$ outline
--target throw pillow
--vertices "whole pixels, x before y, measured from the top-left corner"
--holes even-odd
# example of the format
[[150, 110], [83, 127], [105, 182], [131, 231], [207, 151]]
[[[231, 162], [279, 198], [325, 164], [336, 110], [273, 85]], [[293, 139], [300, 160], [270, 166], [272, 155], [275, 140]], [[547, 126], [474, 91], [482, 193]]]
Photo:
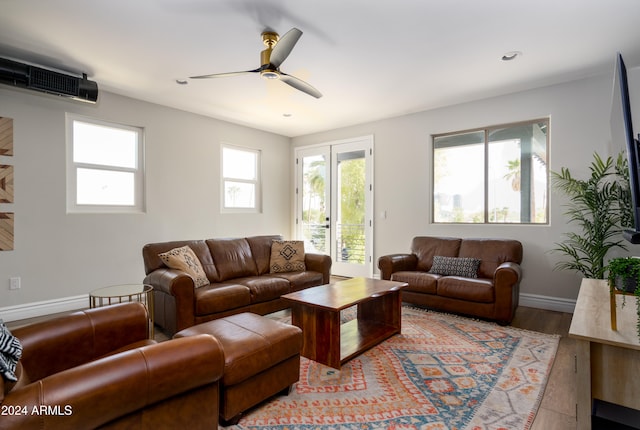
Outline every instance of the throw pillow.
[[14, 382], [18, 379], [16, 375], [16, 367], [22, 354], [22, 346], [19, 340], [14, 336], [11, 333], [1, 319], [0, 322], [0, 373], [6, 380]]
[[193, 278], [196, 288], [209, 284], [209, 281], [205, 273], [201, 263], [193, 251], [189, 246], [179, 247], [163, 253], [159, 254], [160, 259], [170, 268], [183, 271]]
[[438, 274], [445, 276], [458, 276], [470, 278], [478, 278], [477, 272], [480, 263], [480, 259], [465, 257], [459, 258], [455, 257], [435, 256], [433, 258], [433, 263], [429, 273]]
[[272, 243], [270, 261], [270, 272], [273, 273], [300, 271], [306, 270], [305, 262], [304, 241], [284, 240], [273, 240]]

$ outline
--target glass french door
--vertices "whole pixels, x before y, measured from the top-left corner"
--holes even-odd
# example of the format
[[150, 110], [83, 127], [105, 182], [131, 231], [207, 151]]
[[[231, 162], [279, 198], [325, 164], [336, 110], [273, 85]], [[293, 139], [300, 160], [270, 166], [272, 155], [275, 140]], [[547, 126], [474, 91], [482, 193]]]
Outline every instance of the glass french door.
[[332, 274], [340, 276], [373, 276], [373, 139], [371, 135], [366, 137], [331, 143], [317, 147], [298, 149], [296, 153], [296, 235], [300, 240], [304, 240], [306, 252], [318, 252], [332, 256]]

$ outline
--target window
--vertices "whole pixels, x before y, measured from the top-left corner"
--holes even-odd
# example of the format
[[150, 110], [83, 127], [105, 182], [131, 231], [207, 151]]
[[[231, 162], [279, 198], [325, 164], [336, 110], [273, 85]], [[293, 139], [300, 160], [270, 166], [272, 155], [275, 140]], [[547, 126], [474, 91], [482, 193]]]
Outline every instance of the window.
[[502, 223], [545, 224], [549, 221], [547, 207], [548, 191], [547, 153], [549, 120], [545, 119], [528, 122], [433, 136], [433, 222], [438, 223]]
[[144, 212], [144, 186], [142, 129], [85, 118], [68, 116], [68, 155], [67, 208], [68, 212]]
[[222, 212], [258, 212], [260, 209], [260, 151], [235, 147], [226, 145], [222, 145], [222, 188], [221, 192], [222, 198]]

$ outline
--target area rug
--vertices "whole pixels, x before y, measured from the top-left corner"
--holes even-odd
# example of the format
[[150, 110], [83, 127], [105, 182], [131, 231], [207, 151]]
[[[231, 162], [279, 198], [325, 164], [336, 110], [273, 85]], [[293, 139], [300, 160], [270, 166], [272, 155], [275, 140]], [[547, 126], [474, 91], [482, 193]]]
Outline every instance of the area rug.
[[305, 358], [301, 360], [300, 379], [288, 396], [279, 396], [248, 412], [237, 425], [227, 428], [235, 430], [253, 429], [257, 430], [400, 429], [442, 430], [447, 429], [530, 429], [541, 400], [558, 346], [559, 337], [410, 307], [402, 307], [402, 332], [350, 361], [337, 370]]

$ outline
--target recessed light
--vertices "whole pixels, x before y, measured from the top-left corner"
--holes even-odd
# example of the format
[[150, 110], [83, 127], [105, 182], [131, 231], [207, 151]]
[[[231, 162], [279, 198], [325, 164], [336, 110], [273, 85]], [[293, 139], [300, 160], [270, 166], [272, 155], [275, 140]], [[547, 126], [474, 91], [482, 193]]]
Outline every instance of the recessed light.
[[175, 83], [176, 82], [179, 85], [187, 85], [189, 81], [181, 79], [176, 79]]
[[511, 61], [522, 55], [522, 52], [520, 51], [511, 51], [506, 53], [501, 57], [502, 61]]
[[292, 114], [290, 113], [283, 113], [283, 117], [287, 118], [292, 117]]

